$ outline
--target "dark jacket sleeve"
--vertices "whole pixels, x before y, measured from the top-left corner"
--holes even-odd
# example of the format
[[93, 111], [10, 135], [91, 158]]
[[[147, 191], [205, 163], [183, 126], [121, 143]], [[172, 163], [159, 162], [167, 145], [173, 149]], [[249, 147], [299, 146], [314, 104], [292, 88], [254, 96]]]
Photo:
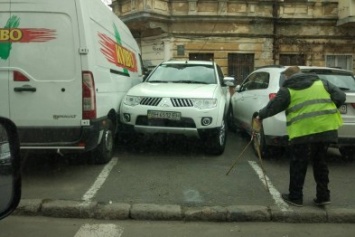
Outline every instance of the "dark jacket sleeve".
[[259, 111], [259, 117], [262, 119], [266, 119], [264, 118], [270, 117], [277, 114], [278, 113], [283, 111], [287, 108], [290, 103], [290, 94], [288, 89], [283, 87], [281, 88], [280, 88], [276, 95], [276, 97], [269, 101], [267, 105]]
[[330, 95], [332, 100], [338, 108], [345, 103], [346, 98], [346, 94], [341, 90], [337, 87], [328, 81], [324, 80], [322, 80], [323, 84], [324, 84], [325, 88], [328, 92]]

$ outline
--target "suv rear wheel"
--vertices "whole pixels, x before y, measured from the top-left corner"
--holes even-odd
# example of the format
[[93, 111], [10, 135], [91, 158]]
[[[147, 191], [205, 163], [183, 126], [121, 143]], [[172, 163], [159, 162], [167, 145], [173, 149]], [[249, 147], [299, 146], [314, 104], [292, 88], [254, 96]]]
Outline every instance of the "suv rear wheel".
[[[258, 152], [260, 152], [261, 158], [268, 158], [270, 153], [270, 147], [266, 145], [265, 139], [265, 135], [264, 133], [262, 123], [259, 130], [260, 131], [251, 131], [251, 136], [254, 136], [253, 141], [253, 149], [257, 157], [258, 155], [259, 157]], [[254, 120], [256, 115], [254, 115], [251, 122], [251, 127], [253, 130], [254, 126], [253, 122]]]
[[265, 136], [262, 128], [261, 127], [260, 132], [250, 135], [253, 136], [254, 134], [253, 143], [253, 148], [256, 155], [256, 156], [260, 156], [258, 154], [259, 151], [262, 158], [267, 158], [269, 153], [268, 150], [268, 148], [265, 143]]
[[349, 146], [341, 146], [343, 147], [339, 147], [339, 151], [341, 154], [344, 161], [353, 161], [355, 156], [355, 147]]

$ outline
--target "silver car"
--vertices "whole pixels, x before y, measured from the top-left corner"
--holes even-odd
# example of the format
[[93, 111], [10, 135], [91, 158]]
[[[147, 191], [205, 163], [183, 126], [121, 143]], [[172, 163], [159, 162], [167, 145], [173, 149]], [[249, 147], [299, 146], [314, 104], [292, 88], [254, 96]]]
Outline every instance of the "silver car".
[[[275, 97], [280, 87], [283, 83], [285, 77], [282, 73], [288, 66], [265, 66], [255, 70], [243, 81], [241, 85], [237, 85], [234, 95], [231, 98], [231, 108], [229, 116], [229, 127], [233, 129], [239, 129], [246, 132], [251, 135], [251, 122], [254, 114], [266, 105], [269, 101]], [[333, 146], [338, 147], [340, 152], [345, 159], [353, 159], [355, 148], [355, 81], [354, 74], [349, 71], [335, 68], [307, 66], [300, 66], [303, 73], [313, 73], [318, 74], [319, 78], [327, 80], [341, 89], [346, 93], [346, 103], [339, 108], [344, 124], [339, 130], [339, 142]], [[264, 120], [260, 134], [255, 141], [259, 141], [259, 148], [264, 157], [273, 154], [273, 151], [278, 151], [282, 148], [286, 147], [288, 140], [286, 129], [286, 120], [285, 113], [283, 112]], [[258, 143], [254, 142], [254, 149]]]

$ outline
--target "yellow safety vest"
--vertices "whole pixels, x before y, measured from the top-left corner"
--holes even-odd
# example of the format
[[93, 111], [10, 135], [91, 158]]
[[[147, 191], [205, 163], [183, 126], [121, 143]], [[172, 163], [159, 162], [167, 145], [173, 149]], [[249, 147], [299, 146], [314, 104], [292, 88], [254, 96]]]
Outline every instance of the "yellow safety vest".
[[294, 138], [318, 133], [333, 130], [337, 130], [343, 123], [340, 113], [331, 99], [329, 94], [324, 87], [323, 82], [319, 80], [314, 82], [311, 87], [301, 90], [296, 90], [288, 88], [290, 93], [291, 102], [286, 110], [287, 130], [290, 141]]

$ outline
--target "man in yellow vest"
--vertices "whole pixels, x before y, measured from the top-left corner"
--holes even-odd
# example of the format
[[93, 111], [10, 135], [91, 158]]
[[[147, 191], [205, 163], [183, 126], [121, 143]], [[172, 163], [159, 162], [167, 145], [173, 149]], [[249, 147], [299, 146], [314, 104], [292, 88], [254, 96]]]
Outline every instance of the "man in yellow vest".
[[337, 130], [342, 124], [342, 119], [337, 108], [341, 106], [345, 101], [346, 97], [345, 93], [335, 86], [327, 81], [319, 79], [317, 75], [302, 73], [298, 66], [292, 66], [287, 68], [284, 72], [286, 79], [283, 85], [277, 93], [276, 97], [272, 100], [262, 109], [258, 113], [257, 119], [261, 121], [282, 111], [285, 111], [286, 117], [287, 132], [289, 137], [290, 153], [290, 173], [289, 194], [282, 194], [283, 201], [295, 206], [303, 206], [303, 188], [309, 159], [313, 162], [313, 173], [316, 184], [316, 198], [313, 200], [315, 205], [322, 206], [330, 203], [330, 192], [328, 188], [329, 178], [329, 172], [326, 160], [327, 151], [330, 144], [337, 142], [338, 135]]

